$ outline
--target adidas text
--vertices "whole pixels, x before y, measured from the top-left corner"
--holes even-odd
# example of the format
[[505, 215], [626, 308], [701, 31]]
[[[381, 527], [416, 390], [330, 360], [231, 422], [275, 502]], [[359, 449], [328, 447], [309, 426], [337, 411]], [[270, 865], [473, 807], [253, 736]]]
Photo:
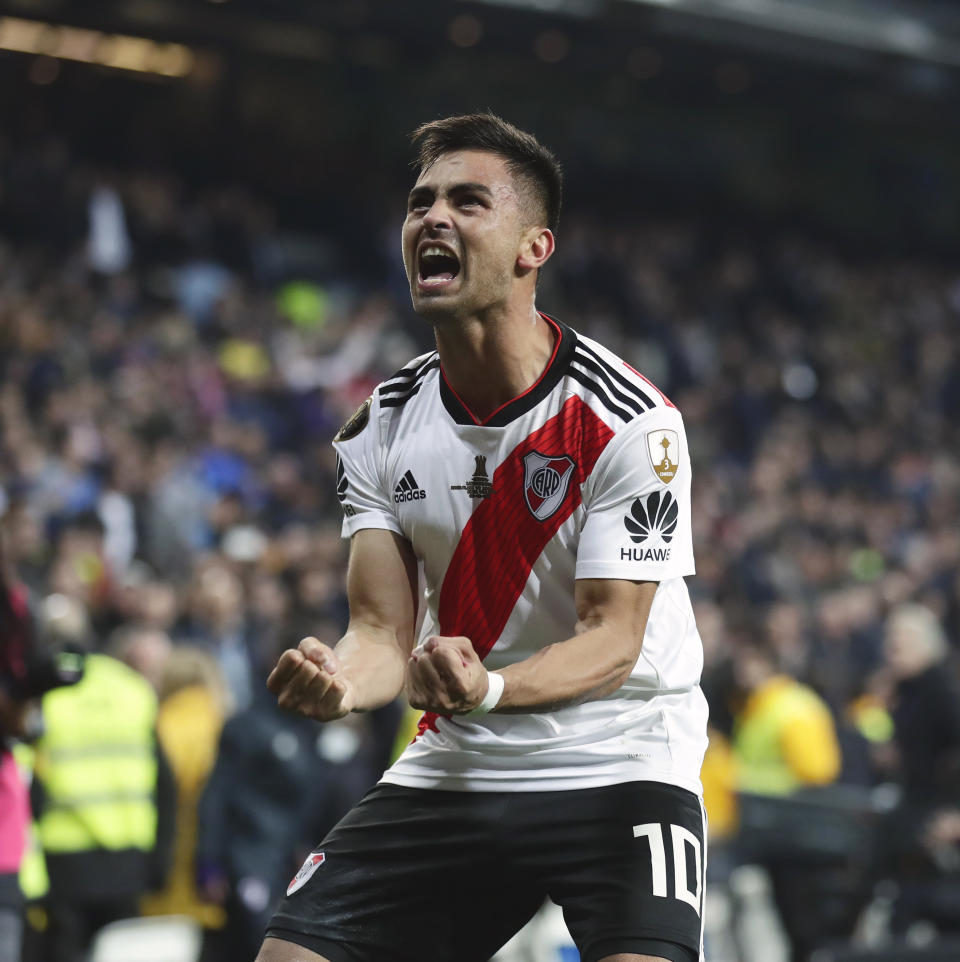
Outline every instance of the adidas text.
[[426, 496], [426, 491], [421, 489], [411, 471], [407, 470], [394, 489], [394, 500], [397, 504], [417, 500], [423, 500]]
[[642, 549], [634, 547], [635, 548], [622, 548], [620, 552], [621, 560], [626, 561], [642, 562], [649, 561], [667, 561], [670, 557], [670, 548]]

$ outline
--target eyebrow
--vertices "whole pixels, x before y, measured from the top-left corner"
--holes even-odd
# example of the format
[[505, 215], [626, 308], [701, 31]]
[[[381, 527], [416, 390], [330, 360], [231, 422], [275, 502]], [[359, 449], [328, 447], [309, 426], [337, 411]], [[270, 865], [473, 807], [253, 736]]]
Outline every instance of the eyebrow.
[[[483, 194], [488, 197], [492, 197], [493, 193], [489, 187], [481, 183], [475, 182], [462, 182], [452, 185], [447, 191], [448, 196], [468, 192]], [[426, 185], [420, 185], [412, 189], [408, 196], [408, 202], [412, 201], [422, 196], [435, 196], [436, 191], [433, 188]]]

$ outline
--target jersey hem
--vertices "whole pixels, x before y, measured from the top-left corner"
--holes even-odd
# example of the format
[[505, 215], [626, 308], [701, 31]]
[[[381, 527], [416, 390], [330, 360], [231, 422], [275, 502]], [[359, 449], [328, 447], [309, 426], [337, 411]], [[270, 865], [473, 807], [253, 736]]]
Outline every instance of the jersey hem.
[[654, 566], [632, 565], [626, 565], [608, 562], [589, 562], [576, 563], [575, 578], [608, 578], [628, 580], [646, 580], [664, 582], [677, 578], [681, 578], [695, 575], [695, 569], [693, 565], [685, 566], [681, 571], [665, 571]]
[[703, 794], [702, 784], [698, 778], [689, 778], [666, 772], [651, 772], [627, 774], [620, 776], [537, 776], [535, 780], [511, 778], [509, 774], [502, 778], [497, 778], [443, 774], [438, 776], [403, 774], [388, 769], [377, 784], [387, 784], [410, 788], [431, 790], [474, 792], [539, 792], [572, 791], [610, 786], [634, 782], [654, 782], [681, 788], [701, 798]]
[[369, 512], [364, 512], [364, 514], [344, 519], [342, 525], [342, 537], [348, 537], [360, 530], [374, 529], [391, 531], [400, 535], [404, 535], [403, 530], [399, 524], [383, 515], [376, 514]]

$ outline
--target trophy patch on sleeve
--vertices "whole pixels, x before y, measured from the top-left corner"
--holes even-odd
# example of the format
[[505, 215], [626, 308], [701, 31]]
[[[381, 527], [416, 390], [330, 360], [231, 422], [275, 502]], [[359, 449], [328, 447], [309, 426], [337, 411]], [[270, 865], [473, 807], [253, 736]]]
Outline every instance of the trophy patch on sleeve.
[[678, 432], [668, 429], [662, 429], [647, 433], [647, 446], [653, 471], [662, 483], [669, 484], [677, 474], [680, 457]]

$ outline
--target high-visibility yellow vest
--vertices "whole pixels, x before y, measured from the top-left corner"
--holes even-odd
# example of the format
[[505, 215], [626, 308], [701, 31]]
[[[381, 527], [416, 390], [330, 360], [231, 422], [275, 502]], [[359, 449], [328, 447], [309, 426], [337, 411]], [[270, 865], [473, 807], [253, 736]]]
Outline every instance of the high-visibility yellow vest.
[[155, 798], [157, 775], [154, 728], [157, 708], [155, 693], [143, 677], [119, 661], [101, 654], [87, 655], [83, 680], [73, 686], [56, 689], [42, 697], [45, 732], [36, 745], [35, 776], [44, 788], [45, 802], [39, 821], [40, 841], [47, 854], [77, 853], [94, 849], [152, 849], [156, 839], [157, 816]]
[[839, 773], [841, 764], [840, 750], [833, 719], [825, 702], [811, 689], [785, 676], [775, 676], [751, 694], [735, 724], [732, 743], [737, 765], [737, 785], [740, 790], [758, 794], [785, 795], [804, 785], [822, 785], [833, 781]]

